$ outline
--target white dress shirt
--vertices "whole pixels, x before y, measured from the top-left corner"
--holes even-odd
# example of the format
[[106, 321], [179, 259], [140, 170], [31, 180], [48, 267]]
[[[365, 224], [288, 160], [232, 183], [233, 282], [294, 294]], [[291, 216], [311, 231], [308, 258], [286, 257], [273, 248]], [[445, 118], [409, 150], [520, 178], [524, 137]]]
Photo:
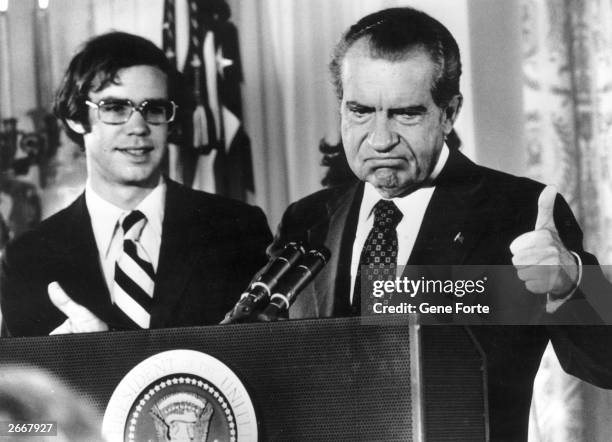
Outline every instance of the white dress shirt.
[[[123, 249], [123, 232], [119, 225], [119, 221], [122, 216], [130, 212], [122, 209], [106, 201], [95, 192], [88, 179], [86, 185], [85, 196], [87, 208], [90, 216], [94, 235], [99, 255], [100, 264], [103, 271], [105, 281], [111, 294], [111, 298], [114, 302], [113, 293], [115, 264]], [[167, 186], [164, 180], [160, 178], [160, 183], [133, 209], [141, 211], [145, 215], [147, 220], [141, 234], [139, 241], [146, 252], [155, 270], [157, 270], [159, 256]]]
[[[405, 196], [392, 199], [404, 216], [396, 228], [398, 240], [398, 250], [397, 263], [399, 267], [406, 264], [413, 248], [423, 220], [425, 212], [435, 189], [432, 184], [427, 184]], [[350, 298], [352, 303], [355, 280], [360, 260], [360, 256], [366, 240], [374, 224], [373, 208], [379, 200], [383, 199], [374, 186], [366, 182], [360, 208], [355, 240], [353, 246], [351, 264], [351, 275]], [[438, 176], [448, 160], [449, 154], [448, 146], [444, 145], [441, 151], [436, 164], [427, 182], [431, 183]]]

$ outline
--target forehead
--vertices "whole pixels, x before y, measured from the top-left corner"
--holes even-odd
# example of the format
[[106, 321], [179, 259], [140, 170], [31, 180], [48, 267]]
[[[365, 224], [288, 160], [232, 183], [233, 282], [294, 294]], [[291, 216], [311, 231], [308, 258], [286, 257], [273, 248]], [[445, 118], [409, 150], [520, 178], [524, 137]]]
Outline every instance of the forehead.
[[168, 98], [168, 94], [167, 75], [157, 67], [146, 65], [137, 65], [119, 69], [116, 74], [114, 80], [101, 89], [96, 91], [90, 91], [89, 96], [94, 99], [115, 98], [124, 98], [139, 102], [147, 99]]
[[432, 101], [431, 90], [436, 67], [430, 56], [423, 50], [418, 48], [410, 51], [399, 60], [389, 60], [378, 57], [374, 58], [367, 43], [358, 41], [347, 52], [342, 63], [341, 76], [344, 101], [357, 101], [365, 105], [396, 106], [402, 106], [426, 104]]

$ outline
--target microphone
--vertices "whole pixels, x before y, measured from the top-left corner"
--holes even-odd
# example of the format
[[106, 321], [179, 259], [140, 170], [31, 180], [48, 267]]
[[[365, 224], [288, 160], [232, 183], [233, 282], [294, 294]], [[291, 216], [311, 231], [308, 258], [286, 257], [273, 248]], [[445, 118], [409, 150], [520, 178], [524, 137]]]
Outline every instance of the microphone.
[[305, 251], [301, 243], [291, 242], [286, 244], [283, 250], [278, 256], [271, 258], [265, 266], [255, 275], [248, 288], [241, 296], [240, 300], [236, 304], [226, 315], [220, 324], [228, 324], [238, 322], [247, 318], [252, 314], [255, 309], [270, 299], [272, 289], [274, 288], [280, 278], [304, 255]]
[[287, 311], [293, 303], [298, 295], [308, 283], [310, 283], [325, 265], [332, 254], [326, 248], [319, 250], [315, 249], [311, 250], [301, 258], [297, 265], [292, 269], [279, 281], [274, 290], [274, 294], [270, 297], [270, 302], [263, 312], [257, 316], [257, 320], [263, 322], [270, 322], [278, 320], [279, 316]]

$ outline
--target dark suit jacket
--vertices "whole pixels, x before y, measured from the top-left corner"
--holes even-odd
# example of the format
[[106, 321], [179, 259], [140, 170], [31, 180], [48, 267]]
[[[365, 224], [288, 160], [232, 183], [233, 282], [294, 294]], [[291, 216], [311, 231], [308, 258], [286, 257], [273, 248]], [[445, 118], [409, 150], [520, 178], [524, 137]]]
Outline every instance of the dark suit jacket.
[[[195, 191], [168, 180], [160, 253], [155, 285], [151, 318], [151, 328], [217, 324], [236, 301], [254, 274], [266, 261], [265, 248], [272, 238], [264, 215], [260, 209], [235, 201], [202, 192]], [[98, 253], [88, 212], [83, 194], [68, 207], [42, 222], [38, 228], [23, 235], [7, 247], [3, 258], [0, 291], [4, 334], [15, 336], [46, 335], [67, 318], [48, 300], [47, 285], [56, 280], [72, 299], [90, 310], [113, 329], [126, 329], [130, 327], [124, 318], [112, 304], [99, 262]]]
[[[521, 234], [534, 229], [537, 212], [537, 200], [544, 185], [478, 166], [456, 151], [452, 151], [447, 164], [436, 181], [436, 188], [427, 209], [408, 264], [447, 265], [511, 265], [510, 243]], [[471, 327], [485, 354], [488, 373], [491, 440], [526, 440], [533, 381], [546, 345], [550, 339], [565, 370], [599, 386], [612, 388], [612, 353], [609, 349], [612, 330], [604, 326], [487, 326]], [[270, 253], [274, 254], [287, 241], [302, 240], [314, 245], [325, 245], [332, 253], [330, 261], [315, 280], [297, 299], [290, 311], [291, 318], [313, 318], [345, 315], [350, 287], [350, 262], [359, 208], [363, 191], [363, 183], [323, 190], [291, 205], [286, 211]], [[555, 221], [561, 237], [568, 248], [579, 253], [585, 265], [597, 264], [597, 260], [582, 249], [582, 233], [565, 201], [558, 196], [555, 206]], [[572, 301], [567, 301], [555, 315], [563, 315], [571, 321], [577, 311], [595, 315], [579, 292]], [[525, 292], [516, 294], [512, 302], [522, 303], [522, 307], [543, 315], [544, 299]], [[462, 232], [463, 242], [453, 241], [458, 232]], [[599, 273], [599, 284], [608, 284]]]

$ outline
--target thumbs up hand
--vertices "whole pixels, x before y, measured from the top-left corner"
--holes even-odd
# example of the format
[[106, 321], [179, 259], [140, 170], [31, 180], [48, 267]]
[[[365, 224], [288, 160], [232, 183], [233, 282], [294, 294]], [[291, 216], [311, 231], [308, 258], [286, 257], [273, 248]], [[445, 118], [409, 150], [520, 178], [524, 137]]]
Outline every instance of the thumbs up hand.
[[554, 204], [557, 192], [553, 186], [547, 186], [540, 195], [538, 202], [538, 212], [534, 230], [521, 235], [511, 243], [510, 250], [513, 256], [512, 261], [520, 278], [530, 292], [539, 294], [548, 293], [558, 298], [568, 295], [576, 287], [579, 271], [578, 264], [572, 253], [565, 248], [559, 236], [554, 220], [553, 214]]
[[107, 331], [108, 327], [106, 323], [102, 321], [88, 309], [73, 301], [65, 292], [57, 282], [53, 282], [48, 285], [48, 294], [52, 303], [68, 317], [60, 326], [50, 332], [50, 335], [59, 334], [77, 333], [101, 331]]

